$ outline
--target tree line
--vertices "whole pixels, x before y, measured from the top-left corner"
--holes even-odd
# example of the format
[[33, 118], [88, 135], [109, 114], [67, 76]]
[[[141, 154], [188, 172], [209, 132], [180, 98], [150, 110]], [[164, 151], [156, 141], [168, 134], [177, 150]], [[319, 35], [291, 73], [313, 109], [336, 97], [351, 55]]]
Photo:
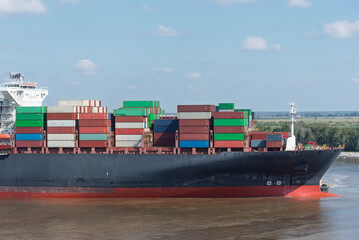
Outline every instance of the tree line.
[[[344, 122], [320, 122], [315, 123], [299, 121], [295, 125], [295, 135], [297, 139], [297, 143], [305, 143], [309, 141], [316, 141], [320, 145], [326, 144], [328, 146], [336, 147], [334, 146], [344, 145], [346, 151], [359, 151], [359, 124], [352, 124]], [[256, 121], [254, 126], [264, 132], [290, 132], [290, 123], [288, 122], [275, 121], [271, 122], [266, 122]]]

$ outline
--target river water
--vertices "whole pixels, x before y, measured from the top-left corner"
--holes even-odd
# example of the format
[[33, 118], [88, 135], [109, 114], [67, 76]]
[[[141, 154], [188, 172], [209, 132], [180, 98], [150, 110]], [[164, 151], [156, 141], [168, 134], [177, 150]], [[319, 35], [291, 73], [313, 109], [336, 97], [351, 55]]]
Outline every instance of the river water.
[[298, 199], [278, 197], [274, 198], [218, 199], [91, 199], [0, 199], [0, 239], [101, 239], [105, 240], [124, 239], [224, 239], [228, 240], [237, 239], [359, 239], [359, 189], [357, 185], [359, 178], [359, 164], [335, 162], [322, 180], [330, 185], [330, 192], [341, 194], [341, 197], [320, 199]]

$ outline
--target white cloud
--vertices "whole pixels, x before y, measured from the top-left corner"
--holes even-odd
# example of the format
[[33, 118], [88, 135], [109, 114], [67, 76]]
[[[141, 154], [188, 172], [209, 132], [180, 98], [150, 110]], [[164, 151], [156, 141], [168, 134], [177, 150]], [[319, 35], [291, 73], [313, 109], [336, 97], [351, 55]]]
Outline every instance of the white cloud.
[[264, 39], [259, 37], [249, 37], [243, 41], [242, 45], [242, 49], [247, 50], [267, 50], [268, 48], [267, 40]]
[[78, 81], [74, 81], [73, 83], [72, 81], [72, 84], [77, 86], [82, 84]]
[[153, 32], [153, 36], [158, 37], [179, 37], [183, 35], [183, 33], [179, 30], [170, 27], [166, 27], [162, 25], [158, 25], [156, 30]]
[[244, 3], [255, 2], [258, 0], [209, 0], [212, 2], [216, 4], [224, 6], [231, 5], [233, 3]]
[[44, 4], [43, 4], [41, 0], [0, 0], [0, 14], [11, 14], [28, 13], [37, 14], [46, 13], [46, 8]]
[[174, 72], [175, 70], [173, 68], [169, 67], [153, 67], [152, 69], [155, 71], [159, 71], [169, 73], [170, 72]]
[[296, 7], [307, 8], [313, 5], [311, 4], [313, 3], [306, 1], [308, 0], [288, 0], [290, 1], [286, 4], [290, 7]]
[[271, 49], [276, 51], [280, 51], [282, 49], [281, 45], [277, 43], [272, 45], [268, 45], [266, 38], [265, 40], [264, 38], [251, 36], [252, 37], [249, 37], [242, 42], [242, 47], [240, 47], [244, 50], [255, 51], [265, 51]]
[[201, 74], [197, 73], [190, 73], [184, 76], [187, 78], [196, 79], [200, 79], [202, 77]]
[[324, 28], [324, 32], [328, 34], [330, 37], [337, 38], [348, 38], [352, 37], [355, 33], [359, 32], [359, 20], [358, 20], [355, 22], [351, 23], [345, 20], [341, 21], [339, 21], [325, 24]]
[[272, 46], [274, 50], [279, 51], [282, 49], [281, 45], [279, 44], [275, 44]]
[[72, 5], [74, 5], [82, 1], [83, 0], [59, 0], [60, 3], [68, 3]]
[[357, 83], [359, 83], [359, 78], [352, 78], [352, 82]]
[[97, 74], [96, 69], [97, 71], [97, 66], [89, 60], [87, 59], [83, 59], [79, 61], [74, 65], [74, 69], [82, 71], [84, 74], [89, 75], [95, 75]]

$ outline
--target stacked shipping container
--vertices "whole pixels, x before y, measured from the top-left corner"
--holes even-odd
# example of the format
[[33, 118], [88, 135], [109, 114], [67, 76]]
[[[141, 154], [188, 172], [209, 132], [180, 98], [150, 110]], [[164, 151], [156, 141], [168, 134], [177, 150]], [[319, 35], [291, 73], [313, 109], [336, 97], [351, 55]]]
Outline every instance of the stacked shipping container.
[[58, 106], [53, 106], [47, 107], [47, 113], [48, 124], [47, 133], [48, 147], [53, 148], [72, 148], [77, 147], [76, 134], [76, 130], [81, 130], [79, 138], [79, 147], [107, 147], [110, 122], [108, 119], [107, 108], [105, 107], [101, 107], [101, 101], [95, 100], [58, 100]]
[[79, 146], [82, 148], [87, 148], [92, 147], [90, 148], [99, 147], [104, 148], [108, 147], [108, 137], [110, 133], [111, 129], [111, 122], [109, 118], [109, 114], [107, 112], [107, 108], [104, 108], [105, 113], [79, 113]]
[[16, 107], [16, 147], [44, 147], [44, 120], [46, 111], [46, 107]]
[[47, 109], [47, 146], [50, 148], [76, 148], [76, 121], [78, 118], [78, 108], [74, 106], [48, 106]]
[[250, 129], [253, 125], [253, 121], [252, 110], [250, 109], [236, 109], [233, 111], [238, 112], [244, 112], [245, 116], [244, 118], [247, 119], [247, 125]]
[[161, 109], [159, 101], [123, 101], [123, 108], [142, 108], [145, 112], [146, 110], [146, 115], [148, 118], [148, 128], [151, 128], [154, 120], [157, 119], [159, 119], [160, 115], [164, 115], [165, 112], [164, 109]]
[[244, 112], [216, 112], [212, 115], [214, 115], [214, 148], [244, 148], [245, 134], [247, 125], [247, 121], [244, 117]]
[[289, 135], [288, 132], [252, 132], [251, 135], [251, 147], [256, 148], [280, 148], [284, 147], [284, 143], [283, 140], [288, 138]]
[[214, 111], [214, 105], [178, 105], [177, 108], [179, 123], [179, 144], [181, 148], [208, 148], [210, 145], [210, 122], [212, 115]]
[[266, 139], [266, 147], [269, 148], [279, 148], [283, 147], [283, 140], [282, 133], [268, 133]]
[[154, 121], [154, 138], [153, 145], [161, 147], [161, 146], [166, 147], [166, 146], [173, 147], [175, 146], [175, 142], [176, 132], [179, 128], [179, 124], [177, 119], [159, 119]]

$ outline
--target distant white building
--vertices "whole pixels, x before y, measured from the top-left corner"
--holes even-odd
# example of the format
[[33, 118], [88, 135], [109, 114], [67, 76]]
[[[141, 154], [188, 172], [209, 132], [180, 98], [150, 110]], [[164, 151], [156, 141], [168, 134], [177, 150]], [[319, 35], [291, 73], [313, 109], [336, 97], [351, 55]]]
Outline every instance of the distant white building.
[[24, 76], [19, 73], [9, 73], [10, 80], [4, 84], [0, 85], [0, 90], [3, 96], [0, 100], [0, 133], [12, 133], [15, 126], [16, 110], [16, 106], [42, 106], [42, 103], [48, 94], [48, 89], [44, 88], [38, 88], [38, 84], [31, 82], [24, 82]]

